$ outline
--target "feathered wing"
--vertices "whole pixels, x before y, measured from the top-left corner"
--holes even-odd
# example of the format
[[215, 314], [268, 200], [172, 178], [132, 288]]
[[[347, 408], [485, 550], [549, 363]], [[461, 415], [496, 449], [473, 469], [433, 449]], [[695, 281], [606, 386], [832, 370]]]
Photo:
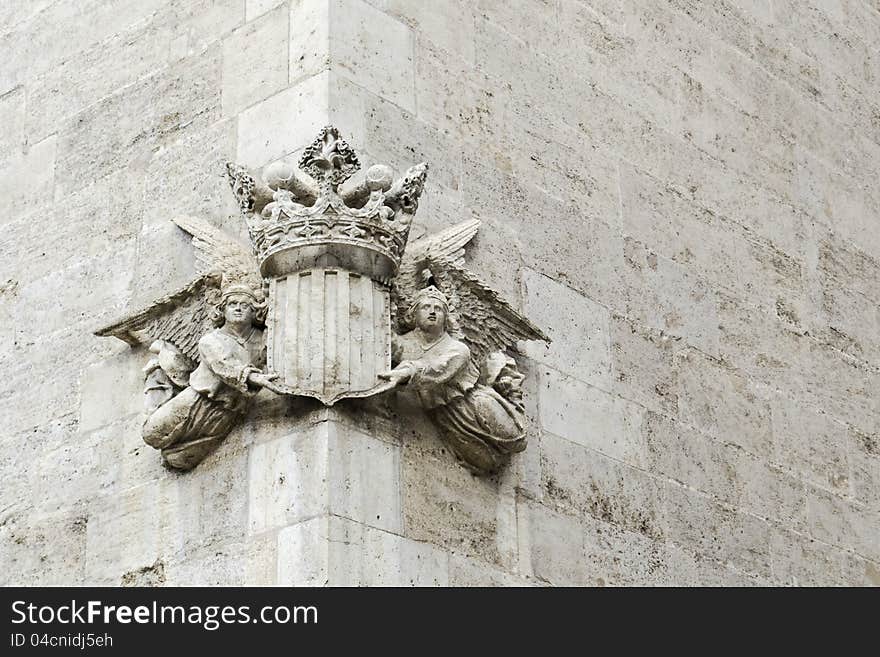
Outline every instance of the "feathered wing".
[[249, 247], [244, 246], [224, 232], [204, 220], [187, 216], [173, 218], [173, 222], [192, 236], [196, 259], [196, 269], [201, 274], [212, 272], [222, 272], [224, 286], [232, 282], [248, 284], [257, 289], [262, 283], [258, 264]]
[[202, 336], [211, 329], [211, 309], [219, 300], [221, 287], [233, 283], [246, 283], [258, 290], [262, 283], [257, 262], [251, 252], [228, 235], [203, 220], [186, 216], [173, 219], [174, 223], [192, 235], [196, 254], [196, 268], [200, 275], [182, 288], [157, 300], [145, 308], [130, 314], [118, 321], [95, 332], [99, 336], [113, 336], [133, 345], [150, 344], [157, 339], [169, 342], [194, 363], [199, 362], [198, 343]]
[[469, 346], [476, 361], [481, 362], [490, 352], [515, 349], [518, 340], [541, 340], [549, 342], [549, 338], [535, 325], [516, 311], [492, 289], [464, 267], [465, 247], [476, 234], [480, 225], [479, 220], [474, 219], [461, 222], [440, 232], [417, 241], [408, 247], [394, 283], [396, 301], [401, 311], [428, 282], [424, 275], [428, 271], [438, 286], [450, 299], [451, 313], [459, 325], [461, 336]]
[[425, 287], [425, 280], [422, 274], [424, 270], [430, 269], [429, 257], [448, 259], [460, 267], [464, 265], [465, 246], [475, 237], [480, 225], [480, 220], [470, 219], [459, 223], [432, 235], [420, 239], [409, 245], [404, 254], [397, 276], [394, 281], [394, 292], [397, 303], [401, 305], [399, 311], [403, 311], [402, 305], [412, 299], [419, 290]]
[[492, 289], [470, 272], [451, 259], [438, 255], [429, 255], [427, 259], [434, 279], [442, 291], [449, 297], [451, 313], [458, 323], [462, 339], [467, 343], [476, 362], [482, 363], [489, 354], [496, 351], [516, 350], [518, 340], [541, 340], [549, 343], [549, 337], [529, 320], [521, 315]]
[[155, 339], [169, 342], [194, 363], [199, 362], [198, 341], [211, 327], [211, 309], [219, 296], [221, 274], [210, 272], [192, 281], [174, 293], [161, 297], [146, 308], [130, 314], [118, 321], [95, 332], [99, 337], [116, 337], [132, 345], [144, 344], [149, 346]]

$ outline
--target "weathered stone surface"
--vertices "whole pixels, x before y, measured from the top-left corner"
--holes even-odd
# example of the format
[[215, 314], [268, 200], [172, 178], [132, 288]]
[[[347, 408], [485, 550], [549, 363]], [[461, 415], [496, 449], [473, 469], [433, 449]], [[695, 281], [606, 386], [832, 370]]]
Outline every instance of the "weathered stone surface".
[[25, 90], [20, 87], [11, 90], [0, 96], [0, 136], [0, 162], [6, 162], [14, 156], [20, 154], [25, 144], [24, 133], [25, 109]]
[[504, 511], [504, 497], [497, 482], [477, 477], [460, 467], [439, 443], [436, 455], [423, 449], [405, 444], [402, 459], [401, 493], [403, 500], [403, 527], [405, 536], [418, 541], [429, 541], [453, 552], [475, 557], [491, 563], [501, 563], [504, 546], [498, 543], [499, 515]]
[[332, 513], [369, 525], [396, 532], [401, 532], [401, 506], [398, 487], [399, 449], [389, 443], [369, 437], [352, 429], [325, 422], [317, 425], [303, 433], [253, 446], [249, 466], [249, 532], [255, 534], [294, 524], [323, 513]]
[[225, 38], [223, 44], [222, 99], [223, 113], [227, 116], [236, 115], [243, 109], [286, 87], [288, 80], [288, 16], [285, 6], [266, 13], [255, 20], [243, 26]]
[[644, 455], [644, 445], [640, 430], [643, 412], [641, 407], [622, 398], [564, 375], [549, 368], [541, 368], [539, 398], [541, 427], [547, 431], [625, 462], [641, 465]]
[[235, 161], [244, 166], [260, 167], [306, 146], [314, 137], [315, 126], [325, 124], [329, 90], [328, 73], [320, 73], [307, 78], [292, 86], [241, 112], [238, 122], [238, 146]]
[[536, 360], [576, 378], [606, 390], [611, 389], [610, 322], [610, 312], [600, 305], [545, 276], [527, 269], [523, 272], [524, 304], [524, 313], [545, 328], [552, 342], [548, 345], [530, 343], [526, 345], [526, 353]]
[[[876, 585], [880, 582], [878, 405], [880, 232], [871, 223], [880, 212], [876, 51], [880, 19], [869, 3], [564, 1], [266, 0], [38, 0], [0, 3], [0, 224], [0, 474], [0, 557], [4, 584], [719, 585]], [[484, 224], [467, 251], [466, 266], [554, 338], [549, 348], [529, 344], [520, 359], [530, 445], [493, 478], [477, 479], [459, 467], [424, 412], [383, 398], [323, 408], [261, 392], [249, 417], [195, 471], [183, 476], [162, 467], [140, 440], [143, 352], [92, 337], [95, 327], [184, 283], [194, 271], [191, 242], [166, 220], [191, 214], [247, 242], [247, 228], [222, 180], [226, 160], [259, 167], [301, 151], [327, 122], [337, 125], [366, 162], [385, 161], [401, 167], [423, 158], [432, 166], [411, 241], [473, 217]]]
[[439, 586], [448, 585], [448, 555], [431, 544], [418, 542], [334, 516], [322, 516], [283, 529], [278, 536], [278, 584], [290, 586]]
[[221, 61], [219, 48], [212, 48], [204, 53], [183, 59], [172, 66], [139, 81], [124, 92], [116, 92], [63, 123], [58, 129], [58, 184], [65, 194], [117, 170], [120, 166], [143, 168], [153, 149], [166, 145], [211, 123], [220, 117], [220, 95]]
[[652, 538], [663, 538], [666, 534], [666, 521], [662, 495], [662, 482], [640, 470], [546, 432], [542, 437], [542, 479], [545, 505], [582, 517], [588, 515]]

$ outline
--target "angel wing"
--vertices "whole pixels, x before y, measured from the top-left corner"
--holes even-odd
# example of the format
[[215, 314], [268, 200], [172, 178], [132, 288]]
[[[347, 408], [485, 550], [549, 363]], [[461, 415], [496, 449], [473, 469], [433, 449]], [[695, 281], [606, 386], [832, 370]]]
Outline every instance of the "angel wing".
[[205, 221], [194, 217], [183, 216], [172, 219], [174, 223], [193, 236], [193, 244], [195, 248], [196, 268], [199, 273], [220, 272], [223, 278], [222, 283], [224, 287], [232, 282], [249, 284], [256, 289], [262, 285], [262, 278], [259, 273], [259, 264], [249, 248], [244, 246], [224, 232]]
[[481, 363], [491, 352], [515, 349], [518, 340], [541, 340], [549, 342], [549, 337], [530, 321], [515, 310], [492, 289], [464, 267], [464, 248], [475, 235], [480, 225], [479, 220], [468, 220], [414, 243], [408, 250], [395, 283], [395, 294], [399, 305], [414, 297], [418, 290], [424, 287], [429, 276], [450, 300], [450, 313], [456, 321], [462, 337], [469, 346], [476, 361]]
[[95, 335], [103, 337], [114, 336], [132, 345], [150, 344], [155, 340], [166, 340], [194, 363], [199, 362], [198, 341], [211, 327], [211, 309], [219, 301], [221, 288], [233, 283], [245, 283], [258, 290], [262, 283], [257, 262], [248, 250], [228, 235], [205, 221], [191, 217], [180, 217], [172, 220], [181, 228], [192, 235], [196, 254], [196, 266], [199, 276], [177, 291], [159, 298], [147, 307], [126, 316], [114, 323], [95, 331]]
[[436, 234], [421, 238], [407, 247], [394, 284], [397, 293], [401, 299], [413, 298], [417, 291], [425, 286], [424, 271], [430, 268], [430, 258], [443, 258], [453, 261], [457, 267], [464, 267], [465, 247], [477, 233], [481, 222], [476, 219], [471, 219], [459, 223]]

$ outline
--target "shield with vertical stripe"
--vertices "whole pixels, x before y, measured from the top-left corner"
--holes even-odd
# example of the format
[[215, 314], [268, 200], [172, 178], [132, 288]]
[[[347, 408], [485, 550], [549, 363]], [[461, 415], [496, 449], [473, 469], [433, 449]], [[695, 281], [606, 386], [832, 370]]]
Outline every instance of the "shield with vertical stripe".
[[320, 268], [293, 273], [270, 281], [267, 353], [269, 370], [279, 375], [278, 381], [289, 394], [312, 396], [329, 406], [345, 397], [363, 397], [375, 394], [391, 386], [377, 377], [379, 373], [390, 369], [390, 295], [388, 287], [368, 277], [342, 269]]

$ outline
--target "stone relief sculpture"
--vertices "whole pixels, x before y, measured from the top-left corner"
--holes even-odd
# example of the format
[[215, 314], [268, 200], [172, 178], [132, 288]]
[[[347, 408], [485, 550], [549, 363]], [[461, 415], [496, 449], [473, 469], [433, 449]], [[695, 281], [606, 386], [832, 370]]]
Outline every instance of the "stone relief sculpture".
[[[401, 335], [395, 335], [392, 341], [393, 370], [379, 375], [399, 388], [399, 393], [421, 406], [440, 429], [444, 441], [463, 464], [477, 474], [493, 473], [501, 467], [511, 453], [522, 451], [526, 446], [526, 427], [521, 388], [523, 377], [507, 350], [515, 350], [517, 340], [549, 340], [540, 330], [515, 311], [492, 290], [463, 267], [464, 246], [475, 236], [480, 224], [477, 220], [469, 220], [413, 245], [394, 284]], [[448, 296], [438, 286], [448, 289]]]
[[141, 434], [147, 444], [162, 451], [164, 461], [175, 468], [188, 469], [200, 462], [231, 430], [247, 411], [250, 399], [263, 387], [276, 391], [274, 376], [262, 372], [265, 363], [264, 326], [267, 307], [256, 260], [246, 249], [217, 229], [195, 218], [174, 218], [175, 223], [193, 236], [200, 276], [180, 291], [159, 300], [148, 308], [100, 331], [97, 335], [114, 335], [134, 344], [139, 342], [138, 334], [153, 339], [149, 349], [154, 354], [145, 367], [145, 420]]
[[145, 419], [142, 432], [144, 442], [160, 450], [168, 466], [186, 470], [200, 463], [248, 412], [250, 400], [263, 388], [280, 395], [310, 396], [329, 406], [345, 398], [370, 396], [397, 388], [398, 394], [412, 397], [437, 425], [453, 452], [466, 465], [479, 474], [497, 471], [509, 454], [526, 448], [521, 377], [506, 350], [515, 350], [517, 340], [548, 338], [463, 267], [464, 246], [475, 236], [480, 222], [469, 220], [405, 247], [427, 175], [427, 164], [414, 165], [395, 181], [389, 166], [373, 165], [358, 184], [345, 184], [360, 168], [358, 156], [330, 125], [302, 153], [297, 169], [285, 160], [266, 167], [261, 175], [228, 163], [227, 176], [246, 223], [252, 249], [196, 217], [179, 217], [172, 220], [193, 237], [199, 276], [183, 288], [95, 333], [100, 336], [114, 336], [133, 345], [147, 344], [153, 356], [145, 367]]

